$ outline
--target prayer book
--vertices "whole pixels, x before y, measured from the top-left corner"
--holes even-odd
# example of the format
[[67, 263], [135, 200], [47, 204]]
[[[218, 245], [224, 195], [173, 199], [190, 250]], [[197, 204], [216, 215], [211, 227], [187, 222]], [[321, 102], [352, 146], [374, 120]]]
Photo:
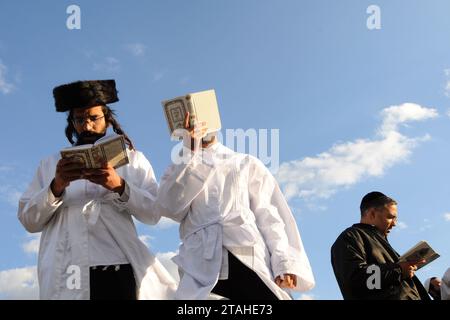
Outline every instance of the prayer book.
[[418, 264], [417, 267], [419, 269], [440, 257], [440, 255], [434, 251], [431, 247], [427, 242], [422, 240], [420, 241], [413, 247], [404, 254], [399, 257], [399, 262], [418, 261], [423, 260], [427, 261], [423, 264]]
[[93, 144], [88, 144], [66, 148], [60, 151], [61, 157], [64, 158], [75, 158], [79, 161], [84, 163], [85, 168], [98, 168], [102, 167], [102, 162], [106, 162], [110, 164], [115, 168], [118, 168], [129, 163], [129, 160], [126, 149], [126, 145], [124, 137], [121, 135], [112, 134], [101, 138]]
[[162, 101], [162, 105], [169, 129], [169, 133], [172, 135], [174, 130], [179, 129], [185, 129], [184, 122], [186, 114], [188, 111], [190, 115], [190, 126], [194, 127], [194, 117], [197, 123], [206, 122], [207, 130], [206, 134], [218, 131], [221, 129], [221, 121], [216, 97], [214, 89], [200, 92], [192, 93], [168, 100]]

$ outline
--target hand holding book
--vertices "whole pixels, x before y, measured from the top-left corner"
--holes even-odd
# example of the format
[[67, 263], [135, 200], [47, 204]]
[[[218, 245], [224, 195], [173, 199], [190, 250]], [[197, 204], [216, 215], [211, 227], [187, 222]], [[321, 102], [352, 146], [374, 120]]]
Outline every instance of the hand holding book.
[[101, 168], [93, 168], [89, 169], [84, 167], [84, 163], [76, 158], [64, 158], [59, 160], [55, 174], [55, 178], [52, 182], [51, 187], [52, 193], [57, 197], [61, 196], [64, 191], [70, 184], [73, 181], [81, 179], [85, 179], [93, 183], [100, 185], [109, 190], [122, 194], [125, 187], [125, 182], [117, 173], [114, 167], [106, 162], [103, 163]]
[[199, 150], [202, 139], [206, 134], [208, 129], [205, 121], [198, 123], [196, 119], [195, 115], [191, 117], [189, 112], [187, 112], [184, 121], [183, 143], [184, 147], [185, 147], [195, 152]]
[[402, 271], [404, 278], [408, 277], [411, 278], [415, 274], [413, 273], [441, 256], [434, 251], [432, 247], [425, 241], [419, 241], [417, 244], [400, 257], [398, 263], [402, 269]]
[[[187, 128], [186, 123], [186, 118], [188, 119], [189, 123], [189, 127], [194, 127], [194, 122], [198, 120], [199, 124], [205, 122], [209, 125], [206, 129], [206, 134], [219, 131], [221, 128], [221, 123], [216, 96], [214, 90], [208, 90], [200, 92], [192, 93], [168, 100], [162, 101], [162, 105], [170, 133], [173, 138], [175, 130]], [[180, 135], [175, 133], [175, 137], [183, 137]]]
[[109, 190], [119, 193], [120, 195], [123, 193], [125, 186], [125, 182], [117, 173], [115, 169], [112, 165], [105, 162], [102, 168], [88, 169], [83, 169], [83, 178], [84, 178], [93, 183], [100, 185]]
[[63, 158], [58, 161], [55, 173], [55, 177], [52, 182], [50, 187], [52, 192], [56, 197], [60, 197], [64, 191], [67, 186], [69, 186], [70, 182], [83, 178], [83, 173], [84, 163], [80, 159], [76, 158]]
[[402, 270], [402, 276], [404, 279], [413, 277], [415, 272], [419, 269], [419, 266], [424, 265], [426, 264], [426, 260], [419, 260], [417, 261], [408, 261], [400, 262], [398, 263], [400, 267]]
[[123, 180], [117, 173], [115, 169], [121, 167], [129, 162], [124, 137], [120, 135], [109, 135], [98, 140], [93, 144], [89, 144], [72, 147], [61, 150], [61, 155], [62, 159], [58, 162], [55, 174], [55, 178], [52, 182], [51, 189], [55, 196], [61, 196], [65, 189], [72, 181], [80, 179], [87, 179], [93, 183], [101, 185], [107, 189], [122, 194], [125, 184]]

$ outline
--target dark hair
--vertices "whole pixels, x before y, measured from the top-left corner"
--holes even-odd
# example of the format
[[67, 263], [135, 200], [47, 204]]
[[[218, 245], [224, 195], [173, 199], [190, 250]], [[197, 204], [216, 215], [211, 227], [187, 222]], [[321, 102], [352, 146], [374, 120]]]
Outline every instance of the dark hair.
[[[102, 110], [104, 114], [106, 125], [111, 124], [114, 132], [124, 136], [125, 141], [130, 149], [133, 150], [135, 149], [133, 144], [131, 140], [123, 130], [118, 122], [115, 118], [115, 113], [112, 109], [105, 105], [102, 105]], [[73, 123], [73, 109], [71, 109], [67, 117], [67, 125], [65, 129], [65, 134], [68, 140], [72, 144], [74, 144], [74, 137], [78, 139], [78, 134], [75, 129]]]
[[371, 208], [376, 208], [383, 207], [387, 205], [397, 204], [397, 202], [393, 199], [380, 192], [375, 191], [367, 194], [363, 197], [360, 206], [361, 216], [363, 216], [366, 211], [367, 210]]

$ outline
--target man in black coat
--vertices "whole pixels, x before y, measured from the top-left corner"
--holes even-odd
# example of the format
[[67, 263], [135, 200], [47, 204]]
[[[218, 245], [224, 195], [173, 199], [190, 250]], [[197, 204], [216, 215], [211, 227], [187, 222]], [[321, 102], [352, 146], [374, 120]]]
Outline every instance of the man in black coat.
[[335, 275], [344, 299], [373, 299], [396, 300], [429, 300], [430, 298], [422, 284], [414, 274], [418, 266], [426, 261], [403, 262], [398, 263], [399, 254], [392, 248], [387, 239], [387, 235], [397, 222], [397, 205], [396, 201], [380, 192], [371, 192], [363, 197], [360, 207], [361, 213], [361, 220], [341, 233], [331, 248], [331, 261]]

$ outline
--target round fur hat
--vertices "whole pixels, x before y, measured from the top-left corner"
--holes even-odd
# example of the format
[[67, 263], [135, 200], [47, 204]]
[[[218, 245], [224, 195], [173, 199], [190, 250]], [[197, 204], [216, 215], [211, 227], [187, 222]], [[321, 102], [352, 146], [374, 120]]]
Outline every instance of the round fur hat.
[[105, 105], [119, 101], [116, 88], [115, 80], [89, 80], [87, 81], [79, 81], [58, 86], [53, 89], [53, 94], [55, 101], [56, 111], [63, 112], [76, 108], [86, 108], [99, 105]]

